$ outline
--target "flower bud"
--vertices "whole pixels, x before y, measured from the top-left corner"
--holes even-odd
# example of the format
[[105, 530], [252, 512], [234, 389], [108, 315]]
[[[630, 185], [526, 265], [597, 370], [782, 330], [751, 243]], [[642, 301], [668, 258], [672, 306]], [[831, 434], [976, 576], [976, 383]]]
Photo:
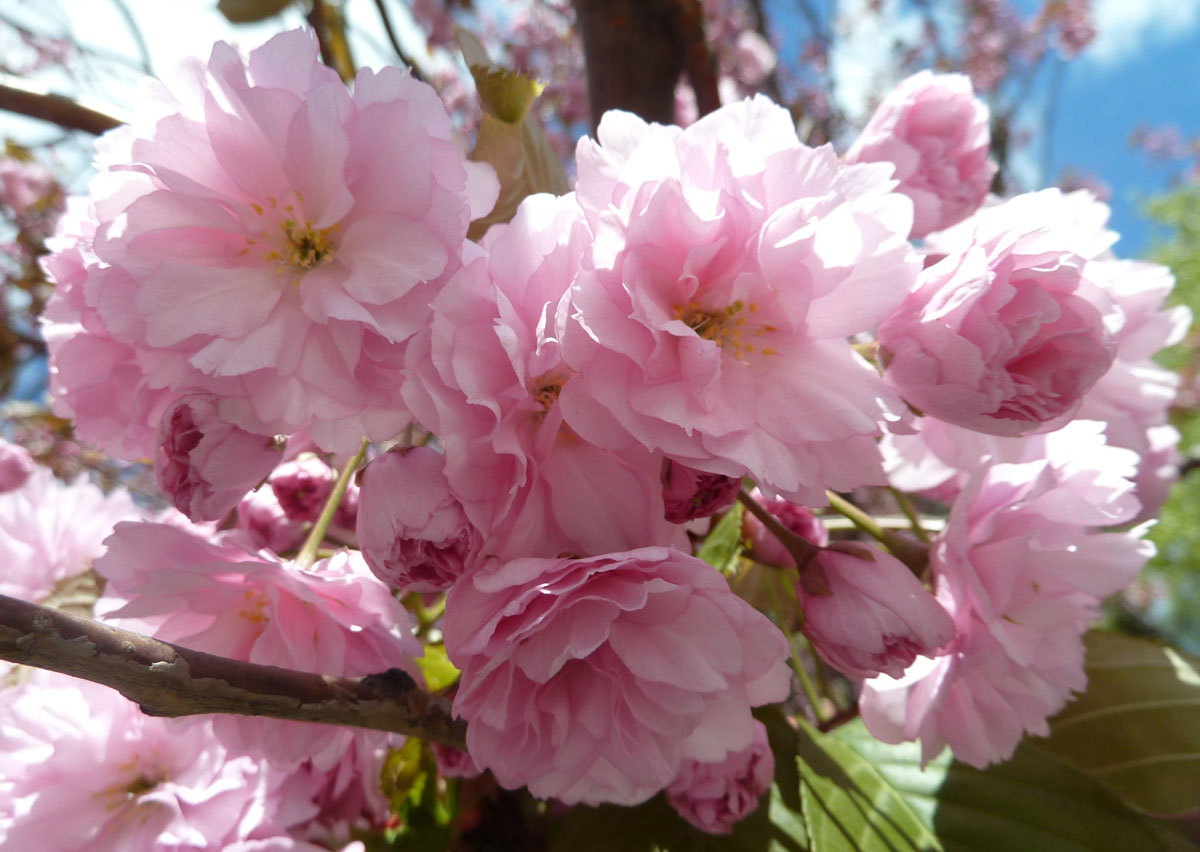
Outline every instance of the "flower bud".
[[318, 456], [306, 453], [289, 462], [281, 465], [273, 472], [268, 480], [286, 516], [291, 520], [301, 522], [314, 522], [319, 515], [334, 486], [336, 475], [331, 467]]
[[215, 521], [223, 519], [239, 502], [245, 494], [259, 484], [283, 457], [283, 451], [273, 437], [248, 432], [219, 418], [217, 397], [206, 394], [187, 394], [171, 404], [164, 413], [159, 427], [155, 460], [155, 472], [159, 486], [176, 508], [194, 521]]
[[729, 508], [735, 500], [741, 484], [740, 478], [700, 471], [670, 459], [664, 459], [661, 475], [666, 520], [672, 523], [684, 523], [694, 519], [708, 517]]
[[798, 592], [804, 613], [803, 631], [823, 660], [852, 678], [869, 678], [882, 673], [898, 678], [918, 655], [931, 655], [954, 636], [955, 627], [948, 613], [900, 560], [857, 542], [839, 542], [821, 550], [803, 573]]

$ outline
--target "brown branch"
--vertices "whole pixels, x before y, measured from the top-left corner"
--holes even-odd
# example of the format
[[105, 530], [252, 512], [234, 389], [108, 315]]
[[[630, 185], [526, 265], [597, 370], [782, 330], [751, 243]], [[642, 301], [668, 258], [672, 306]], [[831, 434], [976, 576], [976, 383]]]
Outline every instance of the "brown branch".
[[703, 116], [716, 110], [721, 106], [718, 84], [718, 70], [716, 57], [708, 43], [704, 28], [703, 9], [700, 0], [677, 0], [678, 30], [685, 48], [684, 68], [696, 97], [698, 115]]
[[99, 135], [124, 123], [121, 119], [67, 97], [42, 90], [18, 78], [3, 74], [0, 78], [0, 109], [53, 123], [68, 130], [77, 130]]
[[680, 32], [678, 5], [683, 0], [572, 0], [584, 48], [593, 130], [597, 127], [602, 114], [612, 108], [634, 112], [646, 120], [669, 124], [674, 122], [674, 91], [685, 64], [686, 47]]
[[398, 668], [360, 678], [333, 677], [238, 661], [184, 648], [43, 606], [0, 595], [0, 659], [63, 673], [111, 687], [138, 704], [148, 715], [176, 717], [210, 713], [228, 713], [353, 726], [404, 734], [461, 748], [465, 747], [465, 724], [452, 718], [447, 700], [421, 691], [411, 677]]

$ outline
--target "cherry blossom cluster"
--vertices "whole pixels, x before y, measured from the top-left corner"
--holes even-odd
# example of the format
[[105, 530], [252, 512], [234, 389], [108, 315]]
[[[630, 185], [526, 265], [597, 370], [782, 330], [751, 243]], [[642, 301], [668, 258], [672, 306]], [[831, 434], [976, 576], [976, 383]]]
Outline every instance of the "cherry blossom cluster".
[[[159, 485], [181, 514], [119, 523], [92, 567], [107, 583], [95, 613], [110, 622], [215, 654], [340, 676], [403, 668], [420, 678], [413, 617], [398, 603], [446, 594], [439, 634], [459, 675], [453, 711], [467, 722], [467, 755], [438, 750], [448, 778], [489, 770], [501, 785], [570, 804], [639, 803], [659, 793], [702, 830], [727, 833], [769, 787], [775, 761], [753, 707], [792, 702], [792, 642], [804, 642], [859, 689], [869, 730], [888, 742], [919, 739], [927, 759], [946, 746], [975, 766], [1004, 759], [1084, 685], [1082, 634], [1104, 597], [1132, 581], [1152, 549], [1129, 524], [1156, 511], [1177, 461], [1166, 415], [1175, 381], [1149, 357], [1184, 333], [1187, 312], [1161, 307], [1172, 280], [1164, 268], [1115, 258], [1105, 207], [1084, 191], [989, 198], [988, 115], [963, 76], [920, 74], [896, 88], [847, 152], [801, 143], [789, 112], [761, 97], [734, 102], [682, 129], [612, 111], [576, 149], [577, 187], [566, 196], [533, 195], [477, 244], [464, 235], [497, 196], [494, 174], [463, 159], [434, 91], [398, 70], [362, 71], [350, 90], [318, 62], [314, 38], [291, 31], [242, 58], [226, 44], [145, 92], [141, 119], [101, 138], [90, 197], [72, 200], [45, 266], [58, 284], [45, 321], [56, 408], [81, 434], [121, 458], [153, 458]], [[56, 680], [0, 694], [0, 737], [6, 738], [1, 837], [24, 837], [64, 806], [97, 818], [61, 830], [186, 835], [223, 849], [280, 836], [332, 844], [387, 814], [375, 783], [388, 736], [233, 718], [201, 723], [127, 722], [133, 711]], [[710, 520], [744, 501], [743, 563], [758, 562], [790, 584], [794, 621], [761, 613], [696, 553]], [[927, 541], [881, 534], [885, 547], [826, 529], [827, 506], [890, 487], [919, 496], [943, 526]], [[54, 803], [55, 765], [21, 756], [91, 749], [88, 771], [71, 780], [72, 798]], [[365, 438], [370, 462], [342, 495], [336, 471]]]

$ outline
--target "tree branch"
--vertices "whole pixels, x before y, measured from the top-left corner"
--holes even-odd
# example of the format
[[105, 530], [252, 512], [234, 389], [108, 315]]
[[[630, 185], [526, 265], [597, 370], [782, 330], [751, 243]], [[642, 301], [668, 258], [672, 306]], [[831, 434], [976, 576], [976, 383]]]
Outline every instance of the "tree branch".
[[610, 109], [621, 109], [634, 112], [646, 120], [669, 124], [674, 122], [674, 92], [685, 63], [686, 48], [679, 30], [678, 0], [572, 0], [585, 54], [588, 89], [594, 132], [603, 113]]
[[184, 648], [44, 606], [0, 595], [0, 659], [63, 673], [111, 687], [138, 704], [147, 715], [174, 717], [211, 713], [228, 713], [353, 726], [404, 734], [464, 749], [466, 724], [452, 718], [447, 700], [421, 691], [411, 677], [398, 668], [360, 678], [333, 677], [238, 661]]
[[53, 123], [69, 130], [78, 130], [98, 135], [123, 124], [122, 120], [70, 98], [45, 91], [9, 75], [0, 75], [0, 109]]

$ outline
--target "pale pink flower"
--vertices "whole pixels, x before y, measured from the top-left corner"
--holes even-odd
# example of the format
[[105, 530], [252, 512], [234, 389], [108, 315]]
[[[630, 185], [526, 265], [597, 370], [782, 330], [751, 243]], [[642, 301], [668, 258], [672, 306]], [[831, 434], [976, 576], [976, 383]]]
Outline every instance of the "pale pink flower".
[[38, 672], [26, 683], [0, 691], [0, 842], [5, 848], [51, 852], [75, 852], [82, 849], [173, 850], [224, 850], [259, 831], [267, 831], [273, 805], [266, 767], [256, 759], [231, 753], [213, 736], [211, 721], [181, 723], [148, 715], [113, 689], [60, 675]]
[[884, 481], [875, 440], [897, 402], [845, 338], [872, 328], [902, 301], [920, 266], [908, 240], [912, 202], [893, 192], [889, 165], [843, 165], [829, 147], [814, 150], [798, 142], [789, 113], [761, 97], [721, 108], [685, 129], [646, 124], [632, 114], [610, 111], [601, 123], [598, 143], [586, 138], [579, 143], [577, 196], [596, 238], [573, 287], [570, 317], [563, 334], [563, 360], [577, 374], [560, 396], [567, 424], [584, 439], [615, 448], [640, 445], [699, 470], [737, 478], [749, 472], [763, 488], [815, 506], [823, 501], [825, 488], [845, 489]]
[[708, 517], [728, 509], [735, 501], [741, 486], [741, 479], [698, 471], [680, 463], [668, 459], [663, 462], [662, 473], [663, 495], [666, 519], [673, 523], [683, 523], [698, 518]]
[[449, 588], [461, 573], [477, 561], [483, 550], [483, 541], [478, 530], [468, 520], [460, 503], [450, 490], [444, 474], [445, 457], [433, 448], [417, 447], [400, 452], [385, 453], [371, 462], [363, 472], [362, 493], [364, 497], [358, 516], [357, 536], [363, 557], [377, 577], [392, 588], [403, 591], [434, 592]]
[[[788, 529], [818, 548], [828, 545], [828, 531], [820, 519], [809, 509], [782, 498], [765, 496], [757, 487], [750, 493], [750, 497], [774, 516]], [[748, 511], [743, 514], [742, 527], [742, 537], [747, 544], [752, 557], [760, 562], [785, 567], [796, 567], [796, 561], [783, 544], [755, 515]]]
[[237, 526], [239, 533], [244, 535], [251, 550], [265, 548], [281, 553], [300, 546], [305, 536], [303, 522], [289, 519], [272, 488], [264, 486], [246, 495], [238, 505]]
[[761, 34], [751, 29], [745, 29], [738, 33], [733, 51], [733, 74], [739, 84], [749, 89], [759, 86], [775, 68], [777, 64], [777, 56], [770, 44]]
[[482, 537], [486, 553], [503, 558], [603, 553], [659, 544], [686, 546], [686, 532], [665, 520], [660, 480], [661, 458], [638, 446], [614, 452], [588, 442], [563, 421], [560, 394], [577, 380], [561, 358], [560, 337], [569, 285], [591, 238], [572, 196], [533, 195], [523, 201], [511, 223], [488, 232], [488, 255], [480, 253], [453, 277], [433, 304], [434, 316], [428, 333], [414, 339], [409, 348], [410, 377], [404, 388], [406, 400], [423, 425], [437, 434], [445, 448], [445, 477], [450, 490]]
[[118, 522], [142, 518], [144, 513], [136, 506], [128, 493], [118, 489], [106, 495], [82, 474], [69, 484], [58, 480], [49, 469], [37, 467], [22, 487], [0, 495], [0, 563], [5, 567], [0, 574], [0, 593], [36, 602], [44, 600], [60, 582], [87, 571], [104, 549], [102, 543]]
[[1099, 613], [1102, 599], [1131, 582], [1154, 548], [1138, 538], [1143, 529], [1119, 533], [1095, 532], [1096, 528], [1128, 522], [1139, 510], [1128, 479], [1136, 460], [1131, 452], [1094, 441], [1074, 440], [1074, 458], [1065, 439], [1056, 460], [992, 465], [979, 469], [953, 505], [945, 531], [936, 538], [930, 552], [937, 596], [954, 618], [956, 637], [936, 656], [919, 657], [898, 680], [884, 675], [866, 682], [859, 704], [869, 731], [885, 742], [920, 739], [925, 762], [948, 745], [958, 759], [977, 767], [1008, 758], [1026, 733], [1048, 735], [1047, 719], [1086, 686], [1082, 634]]
[[[402, 380], [403, 343], [428, 320], [428, 301], [459, 263], [468, 221], [494, 200], [495, 178], [468, 166], [451, 136], [450, 122], [434, 91], [398, 68], [360, 71], [351, 93], [332, 70], [320, 63], [313, 33], [299, 30], [280, 34], [242, 60], [230, 45], [217, 43], [207, 64], [191, 60], [168, 85], [147, 93], [143, 117], [99, 141], [101, 172], [91, 187], [99, 221], [93, 248], [100, 262], [119, 270], [127, 280], [96, 292], [95, 306], [110, 333], [157, 359], [152, 382], [176, 391], [204, 390], [222, 397], [221, 418], [261, 435], [290, 434], [305, 427], [324, 449], [352, 448], [365, 435], [388, 439], [410, 420], [396, 391]], [[468, 177], [479, 175], [490, 185], [491, 200], [469, 186]]]
[[775, 761], [767, 739], [766, 727], [756, 719], [754, 740], [748, 748], [730, 752], [722, 761], [702, 762], [690, 759], [683, 762], [678, 774], [666, 791], [667, 802], [686, 820], [702, 830], [714, 834], [729, 834], [734, 824], [755, 811], [762, 795], [770, 789], [774, 773]]
[[714, 762], [751, 745], [755, 733], [750, 707], [785, 699], [790, 689], [786, 639], [765, 617], [731, 592], [723, 577], [698, 559], [667, 548], [644, 548], [585, 559], [523, 559], [490, 565], [459, 580], [447, 599], [444, 629], [448, 654], [463, 671], [453, 711], [468, 721], [467, 743], [472, 757], [507, 787], [527, 786], [533, 795], [567, 802], [636, 804], [669, 785], [686, 758]]
[[[411, 635], [412, 619], [354, 552], [342, 551], [304, 571], [263, 551], [252, 552], [227, 539], [214, 539], [179, 527], [145, 523], [119, 525], [95, 569], [107, 579], [106, 597], [97, 603], [97, 613], [111, 622], [189, 647], [242, 660], [329, 675], [362, 676], [400, 667], [418, 675], [412, 659], [422, 654], [420, 643]], [[223, 716], [215, 722], [218, 735], [237, 748], [261, 754], [279, 765], [293, 765], [309, 759], [320, 770], [330, 770], [354, 744], [354, 731], [325, 725]]]
[[249, 491], [259, 485], [283, 457], [283, 450], [271, 437], [253, 434], [223, 421], [218, 414], [219, 400], [207, 394], [188, 394], [173, 402], [165, 412], [160, 426], [155, 468], [158, 485], [178, 509], [194, 521], [219, 521], [226, 517]]
[[1058, 234], [1056, 221], [1025, 199], [984, 209], [969, 221], [971, 240], [922, 272], [917, 287], [877, 331], [886, 378], [907, 402], [929, 415], [978, 431], [1001, 435], [1027, 434], [1057, 429], [1073, 418], [1083, 396], [1111, 365], [1117, 348], [1103, 317], [1106, 296], [1085, 273], [1086, 259], [1065, 248], [1068, 240]]
[[895, 177], [901, 182], [897, 190], [912, 198], [915, 208], [912, 235], [916, 239], [960, 222], [979, 208], [989, 189], [997, 167], [989, 158], [990, 136], [988, 107], [974, 95], [970, 78], [961, 74], [939, 74], [923, 71], [902, 81], [886, 96], [844, 157], [850, 163], [887, 162], [895, 165]]
[[36, 468], [36, 464], [27, 449], [21, 446], [0, 438], [0, 493], [6, 493], [19, 488], [25, 484]]
[[803, 631], [823, 660], [851, 678], [869, 678], [884, 672], [897, 677], [920, 655], [930, 656], [954, 637], [954, 624], [942, 605], [928, 592], [907, 566], [891, 555], [857, 542], [840, 542], [820, 550], [809, 564], [801, 569], [801, 582], [797, 590], [804, 616]]
[[333, 489], [338, 474], [321, 458], [312, 453], [305, 453], [294, 459], [277, 466], [267, 480], [286, 516], [291, 520], [301, 522], [316, 521]]
[[152, 359], [125, 340], [115, 338], [102, 320], [96, 306], [97, 292], [107, 291], [109, 282], [122, 288], [129, 280], [123, 271], [101, 266], [90, 249], [96, 226], [94, 209], [87, 198], [70, 198], [53, 238], [46, 241], [50, 253], [42, 258], [43, 269], [55, 286], [40, 320], [49, 355], [50, 376], [49, 385], [55, 414], [72, 420], [75, 437], [97, 444], [114, 457], [129, 460], [153, 458], [161, 415], [178, 394], [159, 386], [153, 385], [142, 362], [145, 358], [152, 372], [159, 360]]

